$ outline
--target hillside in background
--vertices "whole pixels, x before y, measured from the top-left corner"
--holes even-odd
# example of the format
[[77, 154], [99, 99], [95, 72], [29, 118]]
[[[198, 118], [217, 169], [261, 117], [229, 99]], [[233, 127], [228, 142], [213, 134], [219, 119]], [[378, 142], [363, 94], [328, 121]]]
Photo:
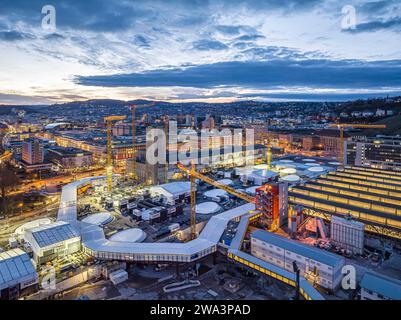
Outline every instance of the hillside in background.
[[394, 109], [398, 110], [398, 112], [401, 112], [401, 97], [392, 97], [390, 98], [381, 98], [375, 99], [359, 100], [351, 101], [343, 103], [339, 103], [336, 109], [340, 112], [344, 112], [348, 113], [354, 111], [376, 111], [377, 109], [381, 109], [385, 110]]

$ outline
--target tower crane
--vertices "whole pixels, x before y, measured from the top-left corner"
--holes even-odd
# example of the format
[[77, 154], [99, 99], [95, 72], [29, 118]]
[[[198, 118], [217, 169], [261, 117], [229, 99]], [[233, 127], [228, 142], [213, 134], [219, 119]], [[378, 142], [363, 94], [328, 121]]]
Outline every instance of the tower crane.
[[107, 152], [106, 171], [107, 183], [108, 191], [111, 195], [112, 189], [112, 178], [113, 172], [112, 151], [112, 125], [113, 121], [121, 121], [127, 118], [125, 117], [127, 116], [120, 116], [112, 115], [114, 116], [110, 116], [104, 117], [104, 121], [106, 125], [107, 141]]
[[[136, 111], [137, 105], [132, 104], [134, 105], [130, 105], [130, 107], [132, 118], [132, 145], [133, 149], [132, 154], [132, 160], [133, 158], [132, 167], [131, 177], [133, 180], [137, 180], [136, 161], [137, 150], [136, 141]], [[154, 105], [154, 103], [149, 103], [151, 104], [140, 105], [140, 107], [149, 107]]]
[[[191, 240], [195, 240], [197, 236], [196, 229], [196, 191], [197, 193], [196, 186], [196, 178], [192, 173], [190, 176], [190, 222]], [[191, 172], [195, 171], [195, 166], [193, 162], [191, 164]]]
[[231, 187], [214, 180], [196, 171], [195, 166], [192, 164], [190, 169], [186, 167], [182, 164], [178, 162], [177, 167], [190, 177], [191, 185], [191, 235], [196, 226], [196, 184], [194, 180], [199, 179], [215, 187], [223, 190], [241, 199], [256, 205], [257, 209], [261, 211], [268, 225], [270, 230], [274, 230], [278, 228], [279, 222], [278, 223], [279, 218], [277, 206], [278, 201], [273, 200], [274, 187], [270, 185], [266, 185], [262, 186], [256, 190], [257, 196], [253, 197], [245, 193], [238, 191]]
[[270, 140], [268, 140], [267, 145], [267, 151], [266, 155], [267, 167], [268, 170], [271, 170], [271, 147]]
[[378, 125], [370, 124], [350, 124], [345, 123], [341, 124], [332, 124], [328, 127], [334, 128], [338, 128], [340, 131], [340, 137], [339, 158], [339, 162], [344, 165], [344, 128], [366, 128], [375, 129], [386, 128], [386, 125], [382, 124], [376, 124]]
[[[168, 154], [169, 150], [168, 148], [169, 144], [169, 122], [170, 120], [168, 114], [165, 118], [165, 126], [166, 144], [166, 154]], [[169, 182], [168, 181], [168, 171], [169, 167], [167, 158], [166, 157], [166, 162], [164, 166], [165, 183]]]

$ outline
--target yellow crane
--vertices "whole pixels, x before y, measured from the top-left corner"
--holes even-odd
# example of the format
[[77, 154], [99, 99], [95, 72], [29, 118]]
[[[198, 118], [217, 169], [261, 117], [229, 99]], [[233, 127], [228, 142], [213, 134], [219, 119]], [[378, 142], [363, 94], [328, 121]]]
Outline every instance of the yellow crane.
[[271, 170], [271, 147], [270, 142], [269, 140], [267, 147], [267, 155], [266, 153], [267, 160], [266, 158], [267, 162], [267, 169], [270, 170]]
[[168, 114], [165, 118], [165, 126], [166, 144], [166, 162], [164, 166], [164, 169], [165, 181], [163, 182], [167, 183], [168, 181], [168, 171], [169, 167], [168, 162], [168, 157], [167, 155], [169, 151], [168, 147], [169, 145], [169, 118]]
[[196, 179], [202, 180], [209, 184], [221, 189], [248, 202], [256, 203], [256, 199], [244, 193], [238, 191], [226, 185], [216, 181], [196, 171], [195, 166], [192, 162], [190, 170], [182, 164], [178, 162], [177, 166], [180, 170], [186, 173], [190, 178], [191, 187], [190, 200], [191, 207], [190, 210], [190, 220], [191, 238], [192, 240], [196, 238]]
[[178, 162], [177, 167], [188, 175], [204, 181], [209, 184], [214, 186], [227, 192], [231, 194], [248, 202], [256, 203], [255, 202], [255, 198], [246, 194], [242, 192], [240, 192], [231, 187], [219, 182], [212, 179], [196, 171], [194, 166], [191, 167], [191, 169], [186, 168], [183, 164], [179, 163]]
[[112, 125], [114, 121], [121, 121], [127, 118], [125, 117], [127, 116], [120, 116], [112, 115], [114, 116], [110, 116], [104, 117], [104, 121], [106, 125], [107, 141], [107, 151], [106, 172], [107, 182], [108, 192], [111, 193], [112, 191], [112, 179], [113, 171], [112, 150]]
[[370, 124], [360, 124], [354, 123], [356, 124], [348, 123], [345, 123], [341, 124], [331, 124], [330, 127], [334, 128], [338, 128], [340, 131], [340, 136], [339, 157], [339, 161], [342, 165], [344, 162], [344, 128], [362, 128], [377, 129], [386, 128], [386, 125], [382, 124], [376, 124], [378, 125]]
[[[196, 184], [196, 178], [192, 173], [190, 176], [190, 222], [191, 240], [192, 240], [196, 239], [197, 235], [196, 228], [196, 191], [197, 193]], [[191, 164], [191, 172], [195, 172], [195, 166], [193, 162]]]

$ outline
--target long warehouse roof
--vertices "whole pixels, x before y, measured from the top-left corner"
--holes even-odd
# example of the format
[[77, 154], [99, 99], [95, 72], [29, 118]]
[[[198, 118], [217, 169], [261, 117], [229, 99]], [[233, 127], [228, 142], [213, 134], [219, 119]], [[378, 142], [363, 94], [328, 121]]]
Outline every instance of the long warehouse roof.
[[[265, 269], [282, 277], [290, 280], [295, 282], [296, 278], [295, 277], [295, 273], [292, 273], [284, 269], [269, 263], [256, 257], [241, 251], [234, 249], [229, 249], [229, 253], [235, 255], [249, 263], [251, 263]], [[301, 275], [300, 280], [300, 288], [308, 295], [311, 300], [325, 300], [323, 296], [303, 277]]]
[[334, 185], [322, 183], [318, 181], [309, 181], [304, 185], [307, 187], [311, 188], [315, 190], [322, 190], [326, 191], [329, 189], [337, 189], [339, 195], [340, 194], [345, 194], [350, 193], [357, 194], [361, 194], [373, 197], [383, 198], [387, 199], [392, 200], [401, 204], [401, 192], [399, 197], [392, 195], [378, 193], [357, 189], [348, 188], [343, 186]]
[[363, 288], [377, 293], [389, 298], [396, 300], [401, 300], [401, 282], [393, 278], [388, 278], [388, 277], [370, 272], [366, 272], [363, 277], [360, 285]]
[[[341, 208], [347, 211], [353, 211], [361, 213], [380, 217], [385, 218], [401, 221], [401, 217], [394, 214], [385, 213], [376, 211], [377, 210], [365, 209], [365, 208], [352, 205], [345, 204], [340, 202], [335, 202], [331, 200], [327, 200], [316, 197], [300, 194], [293, 192], [289, 192], [289, 197], [296, 197], [297, 198], [316, 202], [317, 203], [325, 204], [329, 206]], [[307, 206], [306, 204], [295, 201], [294, 205], [295, 204], [300, 204], [303, 206]], [[290, 198], [289, 198], [289, 202], [294, 202]]]
[[354, 182], [346, 181], [344, 181], [334, 177], [322, 176], [321, 176], [315, 180], [316, 182], [331, 186], [333, 185], [338, 186], [340, 185], [346, 188], [353, 190], [362, 190], [366, 189], [371, 191], [374, 193], [380, 194], [391, 195], [395, 197], [401, 197], [401, 192], [390, 188], [385, 188], [382, 186], [377, 186], [362, 184], [358, 184], [356, 179]]
[[[323, 195], [337, 197], [353, 201], [357, 201], [364, 202], [388, 208], [397, 210], [397, 209], [401, 210], [401, 206], [396, 204], [381, 202], [383, 201], [377, 201], [358, 196], [357, 197], [346, 194], [336, 193], [325, 190], [318, 190], [307, 185], [303, 186], [301, 185], [292, 190], [302, 190], [306, 192], [310, 192], [320, 194], [318, 195]], [[363, 192], [361, 192], [361, 194], [366, 194]], [[330, 200], [333, 201], [335, 200]]]
[[344, 258], [335, 254], [307, 245], [303, 244], [276, 234], [262, 230], [254, 230], [251, 235], [252, 237], [270, 244], [274, 245], [283, 249], [303, 256], [325, 264], [329, 266], [335, 267], [344, 264]]
[[[393, 179], [387, 178], [380, 182], [370, 181], [368, 186], [365, 184], [369, 176], [370, 172], [359, 167], [345, 167], [348, 172], [340, 171], [321, 176], [315, 181], [309, 181], [305, 184], [301, 186], [294, 186], [289, 191], [289, 202], [292, 204], [298, 204], [331, 214], [337, 215], [351, 213], [355, 218], [371, 225], [380, 225], [392, 228], [399, 229], [401, 218], [401, 199], [397, 196], [400, 191], [394, 191], [394, 188], [401, 190], [401, 185], [392, 184]], [[381, 174], [376, 171], [375, 174]]]
[[26, 282], [37, 281], [37, 274], [34, 266], [27, 253], [26, 253], [20, 249], [15, 249], [1, 253], [0, 254], [0, 290], [17, 285], [19, 283]]

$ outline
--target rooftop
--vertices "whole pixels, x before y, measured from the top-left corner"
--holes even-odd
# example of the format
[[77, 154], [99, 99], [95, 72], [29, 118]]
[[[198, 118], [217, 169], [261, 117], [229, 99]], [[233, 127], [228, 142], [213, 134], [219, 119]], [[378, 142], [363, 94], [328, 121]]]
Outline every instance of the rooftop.
[[39, 246], [40, 247], [46, 247], [51, 245], [57, 243], [70, 239], [77, 237], [79, 237], [79, 234], [69, 223], [61, 221], [53, 223], [36, 227], [31, 229], [27, 229], [26, 231], [32, 234], [33, 237]]
[[61, 147], [53, 147], [48, 150], [48, 151], [58, 155], [60, 156], [73, 155], [81, 154], [88, 155], [92, 154], [91, 152], [76, 148], [71, 147], [67, 148]]
[[361, 287], [372, 291], [382, 295], [389, 298], [396, 300], [401, 300], [401, 281], [381, 275], [368, 272], [364, 274], [361, 283]]
[[283, 237], [273, 233], [262, 230], [257, 230], [251, 233], [252, 238], [255, 238], [284, 249], [301, 255], [308, 258], [313, 259], [320, 262], [333, 267], [340, 265], [345, 261], [344, 258], [336, 255], [308, 245], [302, 244], [293, 240]]
[[34, 266], [29, 257], [27, 253], [26, 253], [20, 249], [15, 249], [1, 253], [0, 254], [0, 290], [10, 287], [14, 286], [19, 283], [24, 282], [37, 280], [37, 274]]

